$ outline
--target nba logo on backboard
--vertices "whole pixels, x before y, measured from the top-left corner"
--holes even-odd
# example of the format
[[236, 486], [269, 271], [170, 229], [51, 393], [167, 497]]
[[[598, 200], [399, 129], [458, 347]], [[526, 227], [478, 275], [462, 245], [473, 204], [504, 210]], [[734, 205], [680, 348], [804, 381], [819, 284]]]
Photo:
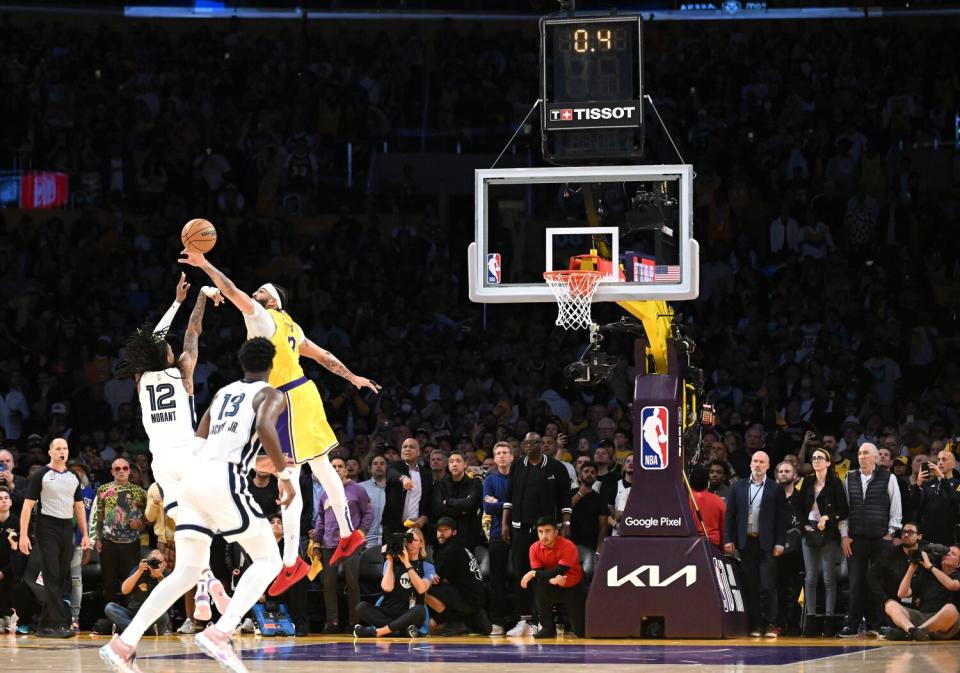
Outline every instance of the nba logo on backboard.
[[501, 283], [501, 257], [500, 253], [489, 253], [487, 256], [487, 285], [496, 285]]
[[662, 470], [667, 468], [669, 459], [668, 410], [663, 406], [649, 406], [643, 408], [641, 412], [641, 468], [649, 470]]

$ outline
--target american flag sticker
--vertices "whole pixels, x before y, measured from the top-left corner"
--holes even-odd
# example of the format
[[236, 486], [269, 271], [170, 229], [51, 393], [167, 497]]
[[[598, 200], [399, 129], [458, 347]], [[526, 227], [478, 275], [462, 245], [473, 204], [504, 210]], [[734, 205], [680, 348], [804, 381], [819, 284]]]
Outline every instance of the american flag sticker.
[[664, 283], [679, 283], [681, 279], [680, 269], [680, 265], [673, 265], [659, 266], [659, 265], [655, 267], [654, 274], [654, 281]]

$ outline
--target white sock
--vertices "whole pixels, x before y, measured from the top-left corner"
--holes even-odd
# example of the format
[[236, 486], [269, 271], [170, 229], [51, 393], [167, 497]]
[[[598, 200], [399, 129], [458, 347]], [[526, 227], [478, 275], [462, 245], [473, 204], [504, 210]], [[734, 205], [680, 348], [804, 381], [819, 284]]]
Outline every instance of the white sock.
[[291, 480], [295, 493], [295, 497], [287, 508], [281, 508], [284, 547], [283, 556], [283, 565], [290, 568], [295, 564], [298, 557], [300, 537], [300, 521], [303, 508], [303, 499], [300, 491], [299, 478], [301, 469], [299, 465], [290, 467], [294, 474]]
[[176, 536], [175, 541], [177, 552], [177, 563], [173, 572], [159, 583], [147, 597], [129, 625], [123, 632], [120, 637], [125, 644], [135, 648], [145, 631], [185, 593], [190, 589], [208, 562], [209, 558], [210, 538], [187, 537]]
[[271, 534], [239, 541], [253, 562], [245, 571], [236, 587], [233, 597], [228, 608], [214, 626], [223, 633], [232, 634], [236, 629], [244, 615], [253, 607], [279, 573], [282, 566], [282, 562], [276, 545]]
[[331, 508], [336, 516], [341, 538], [349, 536], [353, 530], [352, 523], [342, 481], [339, 475], [331, 465], [327, 454], [310, 460], [309, 463], [315, 476], [323, 487], [329, 500]]

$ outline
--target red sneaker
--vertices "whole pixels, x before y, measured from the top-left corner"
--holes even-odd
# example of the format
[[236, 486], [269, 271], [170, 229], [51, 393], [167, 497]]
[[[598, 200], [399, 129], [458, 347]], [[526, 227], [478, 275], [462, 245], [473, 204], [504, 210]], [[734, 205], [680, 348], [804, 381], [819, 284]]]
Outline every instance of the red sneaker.
[[330, 565], [335, 566], [338, 562], [351, 556], [364, 546], [365, 536], [361, 530], [356, 529], [347, 537], [341, 538], [340, 543], [331, 557]]
[[308, 574], [310, 567], [299, 555], [295, 564], [291, 567], [284, 566], [280, 573], [268, 589], [268, 596], [275, 597], [281, 595], [298, 582], [304, 578]]

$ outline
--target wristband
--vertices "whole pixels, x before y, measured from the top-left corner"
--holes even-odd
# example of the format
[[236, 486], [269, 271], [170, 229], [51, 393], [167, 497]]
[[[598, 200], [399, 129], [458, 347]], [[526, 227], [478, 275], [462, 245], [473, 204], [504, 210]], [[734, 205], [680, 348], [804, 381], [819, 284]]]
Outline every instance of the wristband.
[[290, 467], [286, 467], [286, 468], [279, 472], [277, 474], [278, 479], [288, 481], [292, 480], [293, 476], [293, 472]]
[[219, 291], [219, 289], [215, 287], [209, 286], [202, 286], [201, 291], [209, 298], [214, 298]]

